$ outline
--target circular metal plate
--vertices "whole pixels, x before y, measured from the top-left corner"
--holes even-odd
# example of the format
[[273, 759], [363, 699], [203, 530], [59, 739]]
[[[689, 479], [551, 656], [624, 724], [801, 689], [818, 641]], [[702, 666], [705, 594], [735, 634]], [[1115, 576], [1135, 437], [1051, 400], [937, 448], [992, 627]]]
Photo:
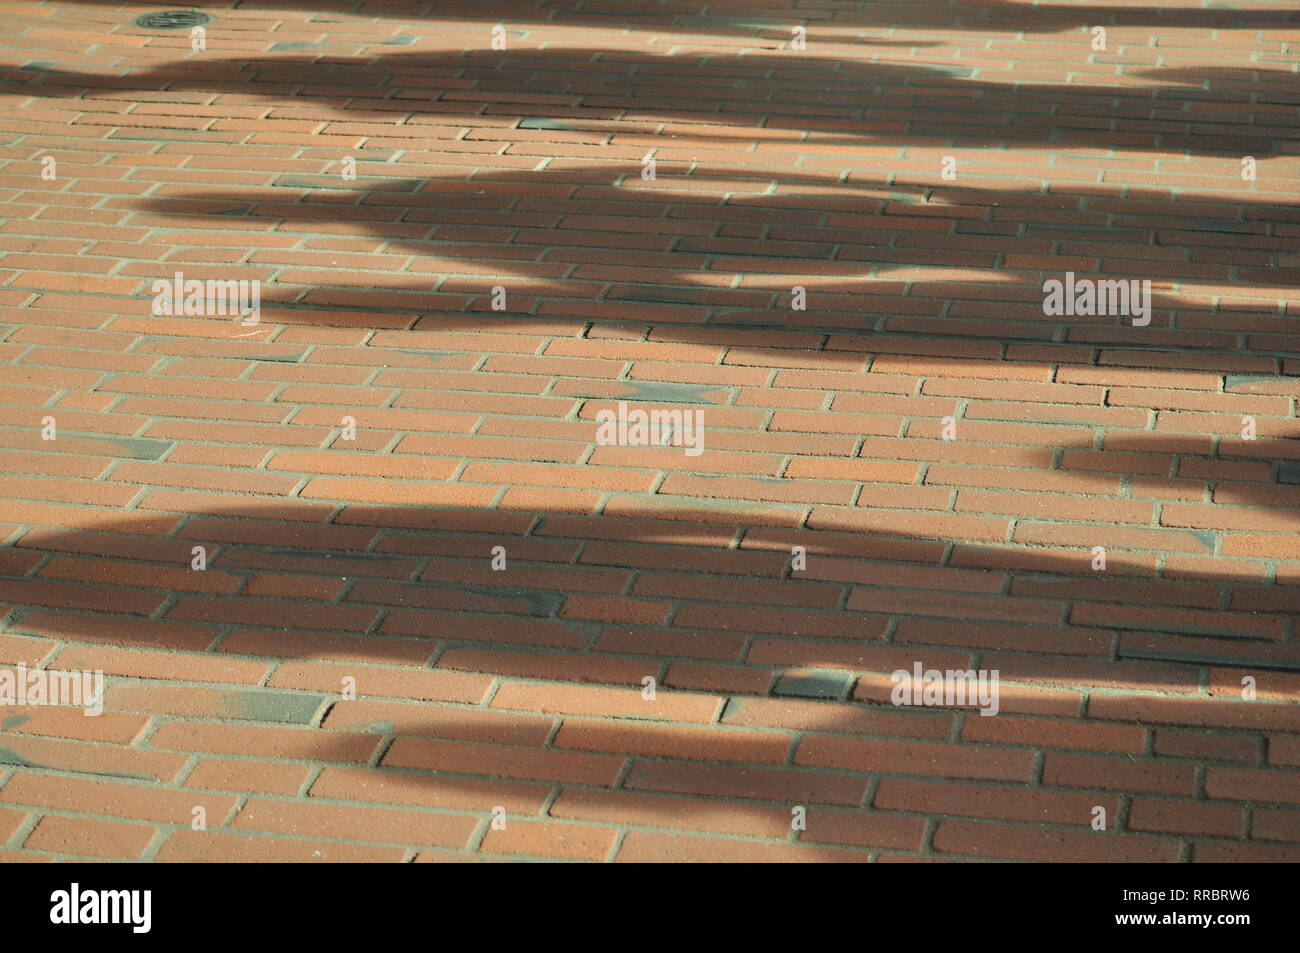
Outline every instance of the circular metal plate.
[[186, 29], [209, 23], [212, 18], [207, 14], [197, 11], [180, 10], [176, 11], [157, 12], [142, 15], [132, 20], [135, 26], [147, 29], [159, 29], [163, 30]]

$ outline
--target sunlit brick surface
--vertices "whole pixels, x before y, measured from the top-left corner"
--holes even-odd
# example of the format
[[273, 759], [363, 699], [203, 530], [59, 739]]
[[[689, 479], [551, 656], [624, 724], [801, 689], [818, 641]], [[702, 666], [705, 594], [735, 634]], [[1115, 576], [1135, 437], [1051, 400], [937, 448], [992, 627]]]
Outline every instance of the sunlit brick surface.
[[[105, 673], [102, 715], [35, 704], [0, 708], [0, 859], [466, 861], [1300, 860], [1300, 422], [1299, 12], [1290, 0], [1241, 2], [621, 2], [206, 4], [204, 34], [133, 26], [155, 4], [0, 2], [0, 540], [0, 667]], [[999, 672], [998, 714], [956, 704], [894, 705], [897, 669]], [[1047, 313], [1044, 283], [1079, 279], [1149, 283], [1149, 315]], [[258, 321], [203, 308], [158, 314], [155, 281], [260, 282]], [[601, 439], [605, 411], [700, 411], [703, 447]]]

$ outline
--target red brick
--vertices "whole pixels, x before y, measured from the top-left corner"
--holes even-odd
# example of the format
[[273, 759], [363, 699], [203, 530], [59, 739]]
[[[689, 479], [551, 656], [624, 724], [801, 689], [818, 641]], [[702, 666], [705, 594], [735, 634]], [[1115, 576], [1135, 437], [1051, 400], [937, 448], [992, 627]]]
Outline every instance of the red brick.
[[138, 860], [154, 838], [155, 828], [140, 825], [119, 823], [105, 820], [46, 815], [39, 822], [23, 843], [25, 848], [86, 857], [95, 857], [116, 860]]
[[371, 846], [283, 837], [241, 835], [229, 832], [180, 830], [173, 833], [157, 854], [156, 861], [167, 862], [241, 863], [293, 863], [316, 862], [350, 863], [401, 862], [407, 852], [403, 848]]
[[1081, 832], [958, 820], [942, 820], [934, 836], [933, 849], [942, 853], [989, 856], [1026, 861], [1125, 862], [1172, 862], [1178, 858], [1178, 844], [1176, 840], [1143, 836], [1122, 836], [1106, 832]]
[[1206, 794], [1209, 798], [1248, 801], [1258, 803], [1281, 803], [1300, 804], [1300, 773], [1252, 769], [1211, 767], [1206, 770], [1205, 786]]
[[920, 742], [903, 742], [816, 735], [805, 735], [796, 751], [795, 764], [860, 772], [915, 773], [921, 768], [928, 774], [940, 777], [997, 779], [1029, 781], [1033, 757], [1031, 752], [1005, 748]]
[[625, 838], [615, 859], [620, 862], [646, 863], [862, 863], [869, 859], [867, 854], [810, 846], [727, 840], [679, 835], [665, 835], [646, 832], [631, 832]]
[[1044, 762], [1042, 783], [1047, 786], [1121, 791], [1125, 793], [1159, 793], [1186, 796], [1195, 795], [1195, 769], [1193, 765], [1127, 758], [1058, 754], [1049, 751]]
[[192, 821], [194, 807], [203, 807], [210, 827], [222, 823], [232, 812], [237, 802], [234, 796], [152, 787], [147, 784], [42, 775], [19, 771], [2, 789], [5, 802], [59, 811], [84, 813], [188, 826]]
[[618, 835], [613, 829], [590, 825], [514, 820], [507, 817], [505, 829], [489, 828], [480, 848], [482, 852], [592, 861], [601, 861], [607, 859]]
[[510, 814], [537, 815], [550, 790], [547, 785], [497, 780], [481, 780], [424, 774], [381, 772], [365, 769], [326, 766], [309, 792], [312, 796], [337, 800], [435, 808], [485, 813], [500, 805]]
[[576, 686], [533, 685], [508, 681], [498, 689], [492, 701], [492, 708], [522, 711], [703, 723], [712, 722], [722, 703], [718, 699], [703, 695], [657, 691], [653, 700], [644, 698], [641, 687], [622, 689], [605, 689]]
[[251, 798], [241, 808], [231, 824], [233, 829], [299, 836], [321, 837], [339, 840], [457, 848], [465, 847], [479, 822], [472, 816], [370, 807]]
[[614, 784], [622, 771], [624, 759], [619, 756], [510, 747], [418, 738], [398, 737], [389, 748], [381, 763], [385, 766], [460, 774], [572, 783], [608, 787]]
[[1171, 834], [1186, 834], [1228, 837], [1241, 837], [1243, 829], [1243, 813], [1240, 808], [1230, 805], [1171, 800], [1159, 800], [1136, 798], [1131, 805], [1128, 818], [1129, 830]]

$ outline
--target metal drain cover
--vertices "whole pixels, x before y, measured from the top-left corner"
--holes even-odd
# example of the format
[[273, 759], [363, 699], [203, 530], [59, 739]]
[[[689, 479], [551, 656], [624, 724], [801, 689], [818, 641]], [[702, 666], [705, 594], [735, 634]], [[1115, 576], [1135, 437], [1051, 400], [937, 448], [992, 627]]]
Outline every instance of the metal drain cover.
[[209, 23], [212, 19], [210, 15], [197, 11], [182, 11], [174, 11], [158, 12], [141, 15], [132, 21], [135, 26], [147, 29], [159, 29], [164, 30], [187, 29]]

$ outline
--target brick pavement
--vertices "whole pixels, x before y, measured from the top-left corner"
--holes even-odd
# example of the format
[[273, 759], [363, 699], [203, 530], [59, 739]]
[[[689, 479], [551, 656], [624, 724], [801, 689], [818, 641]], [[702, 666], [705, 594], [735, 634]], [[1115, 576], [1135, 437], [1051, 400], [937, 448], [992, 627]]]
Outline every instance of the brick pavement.
[[[33, 703], [0, 714], [0, 859], [788, 861], [1038, 860], [1289, 861], [1300, 859], [1300, 441], [1300, 331], [1292, 293], [1300, 276], [1299, 13], [1292, 4], [760, 1], [728, 5], [580, 0], [485, 4], [205, 3], [206, 34], [132, 26], [148, 5], [0, 3], [0, 399], [4, 404], [0, 526], [0, 665], [106, 675], [102, 715]], [[917, 666], [1000, 674], [996, 717], [967, 704], [894, 704], [895, 672]], [[1150, 315], [1044, 313], [1044, 281], [1150, 281]], [[182, 280], [261, 283], [257, 323], [202, 300], [158, 314], [159, 288]], [[605, 442], [598, 434], [619, 406], [681, 416], [665, 447]], [[701, 411], [702, 452], [683, 429]]]

